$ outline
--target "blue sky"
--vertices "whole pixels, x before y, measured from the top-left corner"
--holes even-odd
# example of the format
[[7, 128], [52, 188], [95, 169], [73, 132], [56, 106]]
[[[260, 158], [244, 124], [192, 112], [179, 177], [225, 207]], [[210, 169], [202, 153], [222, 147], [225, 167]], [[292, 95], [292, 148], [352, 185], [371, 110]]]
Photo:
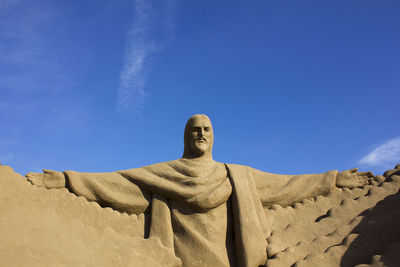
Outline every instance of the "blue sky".
[[213, 123], [215, 135], [214, 160], [247, 165], [261, 170], [281, 174], [318, 173], [334, 169], [343, 170], [355, 167], [378, 174], [400, 162], [400, 125], [399, 121], [400, 77], [400, 1], [353, 0], [317, 1], [280, 0], [236, 1], [118, 0], [53, 1], [1, 0], [0, 9], [0, 161], [22, 174], [43, 169], [89, 171], [103, 172], [137, 167], [179, 158], [183, 151], [183, 131], [187, 118], [196, 113], [208, 114]]

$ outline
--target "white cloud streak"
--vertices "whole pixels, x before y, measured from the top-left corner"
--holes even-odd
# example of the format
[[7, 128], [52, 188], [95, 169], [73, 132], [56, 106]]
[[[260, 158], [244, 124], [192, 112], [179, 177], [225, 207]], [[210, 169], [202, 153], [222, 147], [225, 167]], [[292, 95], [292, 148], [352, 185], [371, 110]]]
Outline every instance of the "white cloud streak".
[[395, 164], [400, 162], [400, 136], [395, 138], [391, 139], [375, 148], [375, 149], [358, 161], [361, 164], [372, 166], [380, 166], [388, 168]]
[[[155, 8], [149, 0], [135, 0], [134, 19], [132, 26], [127, 36], [123, 61], [123, 67], [120, 76], [120, 82], [118, 90], [117, 103], [117, 107], [119, 111], [133, 110], [140, 111], [143, 107], [144, 102], [148, 94], [146, 93], [145, 88], [148, 72], [151, 62], [152, 56], [157, 52], [161, 51], [173, 38], [174, 27], [173, 18], [175, 7], [175, 1], [170, 0], [163, 2], [163, 9]], [[161, 33], [154, 34], [155, 31], [161, 28]]]

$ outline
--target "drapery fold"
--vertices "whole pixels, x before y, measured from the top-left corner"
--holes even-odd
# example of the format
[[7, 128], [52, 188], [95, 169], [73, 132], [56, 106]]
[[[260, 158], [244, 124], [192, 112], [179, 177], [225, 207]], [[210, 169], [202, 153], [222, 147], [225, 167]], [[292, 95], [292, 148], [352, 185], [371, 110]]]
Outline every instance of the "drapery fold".
[[237, 256], [238, 265], [247, 267], [263, 265], [267, 259], [267, 251], [266, 253], [267, 243], [266, 238], [268, 230], [264, 211], [260, 200], [257, 191], [254, 181], [249, 168], [244, 166], [229, 164], [227, 164], [228, 173], [233, 187], [232, 198], [233, 219], [234, 221], [235, 245]]

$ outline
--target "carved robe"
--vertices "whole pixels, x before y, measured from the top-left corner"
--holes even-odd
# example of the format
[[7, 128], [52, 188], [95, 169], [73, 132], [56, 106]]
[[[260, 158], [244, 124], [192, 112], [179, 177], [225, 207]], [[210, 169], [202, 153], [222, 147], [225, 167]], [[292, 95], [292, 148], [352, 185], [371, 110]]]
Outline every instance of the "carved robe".
[[328, 194], [335, 185], [337, 170], [321, 174], [301, 175], [277, 175], [256, 170], [246, 166], [219, 163], [211, 160], [183, 159], [160, 163], [140, 168], [108, 173], [82, 173], [71, 171], [64, 172], [69, 190], [88, 199], [124, 212], [140, 214], [150, 209], [149, 236], [158, 237], [165, 246], [174, 249], [176, 256], [181, 259], [183, 266], [256, 266], [264, 264], [267, 258], [267, 243], [268, 227], [263, 208], [273, 204], [288, 205], [313, 196]]

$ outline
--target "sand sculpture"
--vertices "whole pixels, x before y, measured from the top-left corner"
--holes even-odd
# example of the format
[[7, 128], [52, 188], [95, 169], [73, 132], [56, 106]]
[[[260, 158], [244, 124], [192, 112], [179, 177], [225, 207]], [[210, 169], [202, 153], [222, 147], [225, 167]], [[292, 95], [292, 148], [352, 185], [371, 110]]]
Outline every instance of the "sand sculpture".
[[10, 263], [5, 266], [52, 266], [56, 265], [107, 266], [354, 266], [395, 266], [399, 265], [400, 232], [397, 228], [400, 221], [400, 165], [381, 176], [374, 177], [370, 172], [359, 172], [355, 169], [343, 172], [331, 171], [321, 174], [295, 175], [277, 175], [256, 170], [246, 166], [219, 163], [212, 160], [213, 129], [210, 121], [206, 115], [195, 115], [190, 118], [185, 128], [183, 158], [176, 160], [152, 165], [140, 168], [108, 173], [89, 173], [45, 171], [41, 174], [28, 172], [27, 177], [34, 187], [6, 166], [0, 166], [0, 209], [4, 215], [0, 221], [0, 261]]

